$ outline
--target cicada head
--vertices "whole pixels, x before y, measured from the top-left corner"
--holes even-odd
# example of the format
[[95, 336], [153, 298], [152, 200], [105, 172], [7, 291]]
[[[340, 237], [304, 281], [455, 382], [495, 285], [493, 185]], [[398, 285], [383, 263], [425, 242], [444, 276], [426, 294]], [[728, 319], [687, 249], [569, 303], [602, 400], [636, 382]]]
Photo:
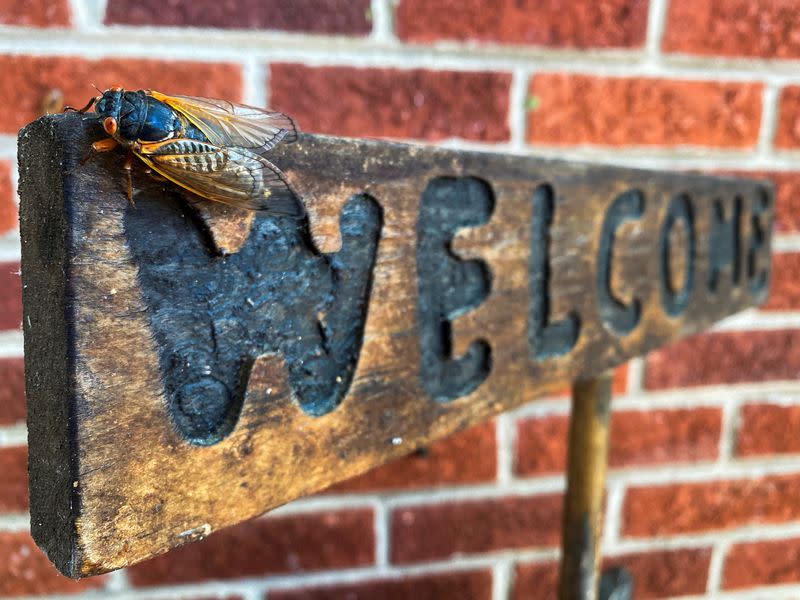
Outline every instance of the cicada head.
[[95, 104], [95, 112], [102, 121], [105, 132], [112, 136], [117, 133], [122, 107], [124, 91], [121, 88], [115, 87], [105, 91]]
[[100, 118], [106, 133], [121, 142], [129, 142], [136, 139], [140, 129], [143, 116], [146, 112], [146, 108], [143, 93], [126, 91], [118, 85], [105, 90], [95, 105], [95, 112]]

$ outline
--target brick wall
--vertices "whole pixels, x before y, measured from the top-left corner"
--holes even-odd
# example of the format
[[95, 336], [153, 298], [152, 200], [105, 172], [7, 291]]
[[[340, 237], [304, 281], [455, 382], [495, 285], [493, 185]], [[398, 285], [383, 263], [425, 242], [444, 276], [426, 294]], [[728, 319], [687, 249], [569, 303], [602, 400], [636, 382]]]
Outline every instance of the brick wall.
[[778, 208], [774, 286], [765, 309], [732, 318], [710, 333], [674, 345], [620, 370], [616, 381], [605, 550], [607, 564], [626, 564], [636, 577], [637, 598], [800, 598], [800, 382], [800, 150], [800, 12], [796, 0], [393, 0], [25, 0], [0, 0], [0, 474], [0, 596], [123, 598], [128, 600], [401, 598], [490, 600], [552, 598], [556, 578], [568, 404], [564, 396], [543, 399], [321, 494], [134, 568], [75, 584], [56, 574], [28, 536], [18, 234], [14, 188], [16, 130], [38, 114], [50, 89], [60, 88], [69, 104], [83, 104], [97, 86], [116, 84], [242, 99], [290, 111], [305, 130], [357, 136], [387, 136], [479, 148], [666, 169], [694, 169], [770, 177], [778, 187]]

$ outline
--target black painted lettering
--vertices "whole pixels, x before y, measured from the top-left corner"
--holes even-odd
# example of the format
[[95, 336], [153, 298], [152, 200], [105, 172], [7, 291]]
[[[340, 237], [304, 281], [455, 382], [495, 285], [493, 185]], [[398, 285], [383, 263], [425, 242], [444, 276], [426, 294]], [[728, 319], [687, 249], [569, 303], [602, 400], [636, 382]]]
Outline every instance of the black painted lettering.
[[418, 317], [420, 334], [421, 358], [420, 376], [423, 386], [431, 397], [439, 401], [447, 401], [469, 394], [485, 380], [490, 371], [491, 354], [489, 344], [484, 340], [474, 340], [464, 355], [455, 359], [452, 355], [452, 320], [459, 315], [475, 308], [489, 296], [491, 282], [490, 273], [486, 263], [478, 260], [461, 260], [451, 252], [450, 245], [454, 235], [461, 228], [488, 223], [494, 208], [494, 195], [488, 184], [478, 179], [469, 177], [455, 178], [441, 177], [431, 181], [422, 196], [417, 226]]
[[553, 189], [548, 183], [537, 187], [533, 195], [532, 235], [529, 265], [529, 293], [528, 338], [530, 352], [532, 359], [542, 359], [566, 354], [575, 346], [580, 332], [580, 320], [576, 313], [570, 312], [565, 319], [551, 322], [550, 317], [550, 228], [553, 222], [555, 209], [555, 201]]
[[719, 285], [721, 272], [730, 266], [733, 285], [739, 285], [741, 273], [741, 260], [740, 241], [742, 210], [742, 199], [736, 195], [733, 202], [732, 215], [726, 220], [725, 215], [725, 205], [720, 199], [713, 202], [709, 235], [709, 259], [710, 263], [708, 287], [711, 292], [716, 292]]
[[[690, 201], [686, 195], [678, 195], [671, 200], [661, 231], [660, 248], [660, 263], [661, 297], [663, 307], [667, 314], [674, 317], [680, 315], [689, 303], [694, 286], [695, 248], [694, 214]], [[673, 229], [678, 226], [682, 226], [685, 231], [686, 243], [684, 247], [684, 267], [683, 284], [680, 289], [675, 289], [672, 284], [675, 279], [674, 266], [671, 262], [671, 244]]]
[[[139, 279], [158, 347], [165, 393], [175, 427], [189, 440], [200, 445], [214, 444], [230, 433], [238, 419], [252, 363], [260, 354], [277, 353], [285, 358], [292, 389], [304, 411], [316, 416], [335, 410], [348, 390], [360, 354], [374, 265], [382, 224], [382, 209], [372, 197], [358, 194], [347, 201], [340, 217], [341, 250], [328, 255], [316, 252], [305, 224], [290, 218], [257, 217], [247, 242], [237, 253], [220, 258], [209, 253], [199, 226], [183, 216], [186, 210], [180, 201], [146, 197], [147, 205], [126, 212], [126, 229], [131, 250], [139, 265], [166, 265], [170, 268], [148, 268], [139, 270]], [[165, 261], [164, 256], [181, 256], [180, 262]]]
[[760, 189], [754, 201], [750, 218], [750, 231], [747, 254], [747, 275], [748, 285], [752, 294], [757, 298], [762, 299], [766, 294], [768, 290], [770, 267], [771, 263], [767, 241], [771, 225], [770, 218], [770, 198], [764, 190]]
[[619, 195], [607, 210], [602, 227], [598, 261], [597, 278], [597, 293], [600, 316], [605, 324], [616, 333], [622, 335], [628, 334], [638, 325], [641, 315], [641, 302], [635, 298], [628, 304], [615, 297], [611, 288], [612, 270], [612, 257], [616, 234], [619, 227], [628, 221], [641, 218], [644, 212], [645, 202], [644, 197], [640, 191], [632, 190]]

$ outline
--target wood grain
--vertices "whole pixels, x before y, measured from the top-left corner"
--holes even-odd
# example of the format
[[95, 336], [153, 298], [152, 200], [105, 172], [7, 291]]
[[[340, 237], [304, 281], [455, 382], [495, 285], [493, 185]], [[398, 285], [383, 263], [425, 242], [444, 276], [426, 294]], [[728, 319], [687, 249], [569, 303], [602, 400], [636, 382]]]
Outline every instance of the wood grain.
[[196, 214], [190, 198], [134, 169], [136, 209], [124, 198], [123, 155], [107, 153], [78, 166], [90, 143], [102, 135], [92, 118], [71, 114], [42, 118], [21, 131], [19, 148], [24, 324], [30, 441], [31, 528], [36, 541], [65, 575], [83, 577], [133, 564], [403, 455], [421, 445], [562, 387], [565, 381], [585, 379], [764, 300], [767, 292], [773, 195], [768, 184], [687, 174], [662, 173], [307, 135], [270, 153], [307, 206], [307, 221], [257, 216], [242, 234], [242, 215]]

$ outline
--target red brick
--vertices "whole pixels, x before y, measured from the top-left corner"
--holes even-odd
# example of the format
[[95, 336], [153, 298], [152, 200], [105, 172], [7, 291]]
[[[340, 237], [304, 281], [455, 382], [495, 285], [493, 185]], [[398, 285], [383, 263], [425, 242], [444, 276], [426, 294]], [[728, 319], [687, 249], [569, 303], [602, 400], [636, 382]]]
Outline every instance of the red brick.
[[[634, 597], [638, 600], [673, 597], [694, 594], [701, 594], [705, 591], [710, 563], [711, 549], [686, 549], [678, 550], [624, 555], [605, 558], [603, 565], [604, 569], [613, 566], [624, 566], [631, 574], [634, 581]], [[558, 564], [554, 562], [517, 565], [512, 600], [528, 600], [532, 598], [557, 598], [558, 574]]]
[[574, 0], [566, 3], [559, 0], [413, 0], [402, 0], [397, 9], [396, 18], [398, 35], [402, 40], [416, 42], [433, 42], [441, 40], [492, 42], [507, 44], [586, 48], [597, 47], [635, 47], [643, 45], [646, 33], [648, 0]]
[[721, 481], [709, 481], [649, 487], [631, 488], [625, 498], [623, 531], [626, 536], [646, 536], [680, 534], [728, 529], [748, 525], [767, 523], [780, 523], [800, 519], [800, 475], [777, 475], [756, 479]]
[[496, 477], [496, 454], [495, 423], [491, 421], [469, 429], [433, 443], [427, 448], [403, 458], [381, 466], [367, 473], [334, 486], [327, 491], [348, 493], [383, 490], [408, 489], [430, 487], [445, 485], [475, 483], [493, 481]]
[[0, 472], [2, 476], [0, 480], [0, 513], [19, 512], [27, 511], [28, 507], [27, 453], [27, 446], [0, 448]]
[[23, 358], [6, 358], [0, 360], [0, 425], [14, 424], [25, 420], [26, 414], [24, 367]]
[[793, 233], [800, 232], [800, 173], [766, 173], [775, 185], [775, 229], [782, 233]]
[[11, 179], [11, 163], [8, 161], [0, 161], [0, 236], [8, 232], [17, 228], [19, 222], [17, 205], [15, 201]]
[[304, 131], [350, 136], [368, 137], [413, 138], [435, 141], [454, 137], [487, 142], [507, 141], [509, 137], [508, 114], [511, 77], [509, 73], [442, 71], [339, 67], [309, 67], [293, 64], [273, 64], [271, 68], [270, 82], [271, 96], [270, 106], [293, 115]]
[[88, 578], [77, 582], [67, 578], [57, 572], [45, 555], [39, 550], [27, 532], [0, 532], [0, 597], [48, 594], [68, 594], [103, 587], [107, 581], [105, 576]]
[[548, 547], [556, 546], [560, 539], [562, 500], [561, 494], [523, 497], [514, 496], [502, 498], [405, 507], [395, 510], [392, 515], [391, 550], [392, 561], [396, 563], [408, 563], [447, 558], [457, 554], [471, 554], [519, 548]]
[[551, 599], [558, 597], [559, 565], [555, 562], [516, 564], [511, 600]]
[[71, 25], [71, 18], [68, 0], [0, 0], [0, 23], [7, 25], [14, 25], [30, 27], [62, 27]]
[[772, 256], [772, 278], [769, 296], [766, 302], [761, 308], [765, 310], [797, 310], [800, 306], [800, 253], [779, 253]]
[[736, 544], [731, 547], [726, 557], [723, 572], [723, 589], [738, 589], [757, 586], [800, 582], [800, 538]]
[[372, 30], [369, 13], [370, 0], [240, 0], [236, 1], [202, 0], [139, 0], [134, 3], [124, 0], [108, 0], [105, 19], [106, 24], [151, 25], [199, 27], [230, 29], [266, 29], [325, 34], [367, 34]]
[[772, 58], [800, 58], [800, 13], [797, 9], [796, 0], [769, 0], [765, 1], [739, 0], [670, 0], [666, 29], [663, 42], [663, 50], [671, 52], [706, 55]]
[[152, 88], [171, 93], [181, 93], [225, 98], [236, 100], [241, 99], [242, 83], [240, 67], [231, 64], [145, 59], [104, 59], [95, 61], [74, 57], [8, 55], [0, 57], [0, 73], [4, 74], [3, 85], [0, 89], [0, 103], [7, 108], [0, 115], [0, 133], [16, 134], [18, 129], [39, 116], [43, 99], [50, 90], [57, 88], [63, 92], [65, 104], [83, 106], [89, 98], [97, 93], [92, 87], [92, 82], [102, 89], [116, 83], [131, 89]]
[[551, 415], [543, 417], [531, 418], [519, 421], [516, 428], [515, 473], [522, 476], [529, 476], [559, 473], [565, 471], [567, 460], [567, 442], [569, 426], [569, 417], [565, 415]]
[[756, 330], [743, 332], [721, 332], [707, 333], [685, 339], [647, 355], [645, 384], [648, 389], [660, 389], [680, 387], [777, 380], [796, 380], [800, 375], [800, 330]]
[[260, 576], [268, 574], [292, 573], [363, 566], [373, 564], [375, 543], [372, 511], [364, 509], [322, 513], [301, 514], [258, 519], [217, 532], [202, 542], [185, 546], [169, 553], [130, 568], [127, 575], [135, 586], [145, 586]]
[[16, 263], [0, 263], [0, 331], [17, 329], [21, 327], [22, 318], [21, 287], [21, 280], [19, 275], [20, 265], [17, 261]]
[[611, 430], [610, 464], [613, 467], [628, 467], [637, 465], [703, 461], [717, 459], [719, 452], [719, 443], [721, 434], [722, 414], [720, 408], [708, 408], [613, 412]]
[[800, 86], [795, 85], [793, 86], [786, 86], [781, 92], [779, 100], [779, 115], [777, 128], [774, 143], [777, 148], [794, 149], [800, 147]]
[[736, 453], [741, 456], [754, 456], [776, 454], [791, 454], [800, 453], [800, 438], [797, 434], [800, 429], [800, 406], [783, 406], [765, 403], [745, 405], [741, 411], [740, 423], [737, 434]]
[[[688, 410], [617, 411], [612, 414], [609, 462], [612, 467], [626, 467], [639, 465], [712, 460], [717, 458], [721, 427], [721, 411], [716, 408], [700, 408]], [[566, 461], [569, 418], [564, 415], [555, 415], [542, 418], [535, 418], [519, 421], [517, 428], [516, 459], [516, 473], [525, 476], [563, 472], [566, 467]]]
[[390, 579], [286, 590], [269, 591], [268, 600], [355, 600], [359, 599], [404, 600], [410, 599], [419, 600], [490, 600], [492, 596], [492, 573], [488, 571], [462, 571], [455, 573], [432, 574], [421, 576], [404, 577], [400, 579]]
[[800, 173], [786, 172], [763, 173], [775, 184], [775, 228], [778, 232], [785, 233], [800, 232]]
[[711, 173], [717, 175], [729, 175], [766, 180], [771, 182], [775, 188], [775, 215], [774, 230], [781, 233], [789, 233], [800, 232], [800, 173], [794, 172], [780, 172], [774, 171], [770, 172], [758, 171], [733, 171], [723, 172], [718, 171]]
[[528, 96], [535, 101], [536, 108], [529, 114], [528, 142], [556, 145], [592, 144], [610, 146], [632, 145], [653, 146], [673, 146], [688, 145], [709, 147], [746, 148], [756, 146], [760, 126], [762, 85], [757, 83], [669, 80], [665, 79], [607, 77], [562, 73], [543, 73], [533, 77]]
[[706, 589], [712, 551], [711, 548], [700, 548], [630, 554], [607, 558], [604, 562], [604, 568], [615, 566], [623, 566], [631, 573], [634, 584], [634, 597], [639, 600], [695, 595], [702, 595]]

